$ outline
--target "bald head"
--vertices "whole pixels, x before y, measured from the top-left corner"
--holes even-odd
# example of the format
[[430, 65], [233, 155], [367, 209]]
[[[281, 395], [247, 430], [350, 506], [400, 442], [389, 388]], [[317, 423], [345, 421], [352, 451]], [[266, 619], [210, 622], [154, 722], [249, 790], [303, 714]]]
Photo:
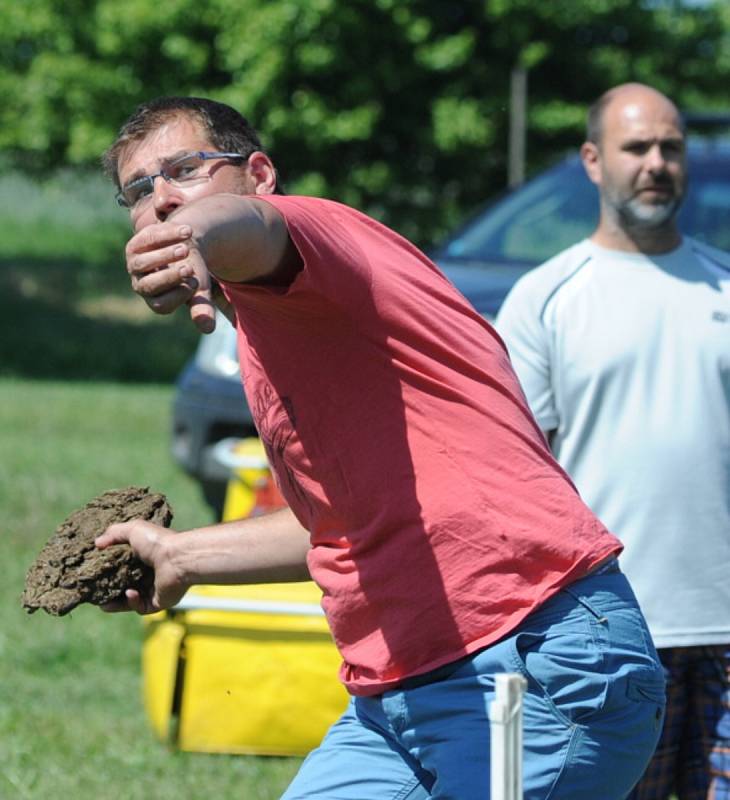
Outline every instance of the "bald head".
[[640, 83], [625, 83], [612, 88], [607, 91], [593, 103], [588, 112], [587, 127], [587, 140], [600, 147], [605, 129], [622, 117], [634, 118], [647, 111], [653, 116], [659, 116], [666, 119], [683, 131], [684, 127], [680, 113], [674, 103], [662, 93], [651, 87]]
[[678, 109], [665, 95], [646, 85], [628, 82], [605, 93], [591, 108], [588, 126], [588, 139], [581, 148], [581, 155], [588, 177], [598, 187], [601, 211], [599, 225], [592, 238], [596, 243], [611, 249], [636, 250], [649, 253], [667, 252], [677, 246], [681, 239], [676, 223], [676, 215], [683, 199], [686, 183], [686, 147], [684, 127]]

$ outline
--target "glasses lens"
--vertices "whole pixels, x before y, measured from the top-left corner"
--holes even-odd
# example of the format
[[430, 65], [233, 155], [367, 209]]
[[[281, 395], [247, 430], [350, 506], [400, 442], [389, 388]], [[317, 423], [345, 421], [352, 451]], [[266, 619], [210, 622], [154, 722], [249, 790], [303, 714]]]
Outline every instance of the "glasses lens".
[[178, 159], [170, 163], [164, 171], [165, 177], [170, 180], [177, 183], [182, 183], [200, 177], [200, 171], [204, 161], [198, 154], [189, 154]]
[[127, 207], [132, 208], [144, 198], [152, 194], [153, 188], [153, 179], [149, 176], [144, 176], [129, 183], [122, 189], [120, 193], [124, 200]]

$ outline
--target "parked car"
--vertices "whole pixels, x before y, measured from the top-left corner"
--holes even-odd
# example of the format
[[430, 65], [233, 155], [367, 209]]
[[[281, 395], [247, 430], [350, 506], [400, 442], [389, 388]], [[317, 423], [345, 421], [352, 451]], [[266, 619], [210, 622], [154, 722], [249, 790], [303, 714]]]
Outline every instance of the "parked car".
[[[509, 290], [519, 277], [554, 254], [591, 233], [598, 220], [597, 191], [587, 178], [577, 155], [571, 155], [480, 211], [430, 254], [455, 285], [484, 317], [492, 321]], [[180, 465], [200, 482], [206, 500], [219, 514], [222, 507], [228, 472], [214, 457], [213, 446], [221, 439], [232, 436], [248, 437], [257, 434], [240, 385], [234, 330], [222, 317], [214, 334], [202, 337], [198, 349], [178, 379], [173, 412], [172, 453]], [[705, 137], [690, 141], [688, 149], [690, 183], [678, 223], [684, 232], [717, 247], [730, 251], [730, 137]]]

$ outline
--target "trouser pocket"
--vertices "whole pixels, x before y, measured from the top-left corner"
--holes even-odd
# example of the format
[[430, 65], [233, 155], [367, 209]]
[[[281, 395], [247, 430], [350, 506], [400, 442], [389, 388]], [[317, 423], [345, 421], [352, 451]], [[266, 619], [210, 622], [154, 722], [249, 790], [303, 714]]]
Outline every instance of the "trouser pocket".
[[603, 653], [591, 635], [584, 632], [540, 634], [533, 632], [522, 632], [514, 638], [514, 655], [516, 667], [527, 679], [529, 692], [542, 700], [558, 721], [565, 725], [584, 724], [605, 706], [608, 693], [608, 679], [603, 673]]
[[567, 724], [588, 724], [596, 714], [619, 709], [628, 703], [643, 702], [653, 704], [653, 716], [664, 714], [664, 675], [640, 611], [635, 604], [597, 598], [578, 597], [567, 591], [549, 615], [537, 615], [517, 631], [513, 639], [513, 653], [516, 668], [526, 677], [533, 692], [551, 706], [556, 716]]

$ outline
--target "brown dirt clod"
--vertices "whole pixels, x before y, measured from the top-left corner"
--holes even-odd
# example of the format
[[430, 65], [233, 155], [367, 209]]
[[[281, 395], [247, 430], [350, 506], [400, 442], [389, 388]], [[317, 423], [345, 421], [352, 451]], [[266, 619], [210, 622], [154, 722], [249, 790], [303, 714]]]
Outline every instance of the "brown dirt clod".
[[53, 616], [63, 616], [81, 603], [104, 604], [121, 597], [127, 588], [135, 588], [143, 591], [152, 584], [153, 570], [139, 560], [127, 544], [113, 545], [103, 550], [96, 548], [94, 541], [109, 525], [141, 518], [166, 527], [170, 525], [173, 515], [164, 495], [150, 492], [148, 487], [129, 487], [124, 489], [108, 491], [93, 499], [82, 508], [74, 512], [63, 522], [40, 552], [27, 574], [22, 599], [23, 606], [30, 614], [41, 608]]

